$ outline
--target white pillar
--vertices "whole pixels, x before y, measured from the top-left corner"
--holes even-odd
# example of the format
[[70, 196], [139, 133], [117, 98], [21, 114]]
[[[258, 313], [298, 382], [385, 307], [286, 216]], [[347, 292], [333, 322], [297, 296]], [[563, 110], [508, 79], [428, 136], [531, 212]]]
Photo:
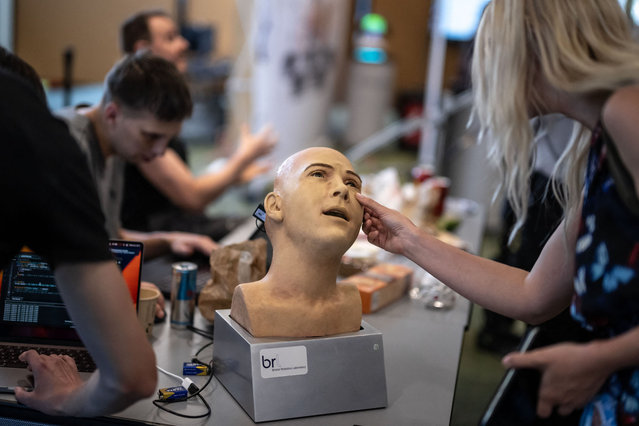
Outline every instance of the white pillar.
[[441, 13], [440, 0], [433, 0], [432, 4], [431, 19], [431, 34], [429, 56], [429, 61], [425, 78], [425, 91], [423, 115], [423, 121], [418, 159], [420, 165], [433, 165], [437, 170], [439, 166], [437, 163], [437, 155], [438, 145], [440, 138], [440, 125], [442, 117], [441, 98], [443, 77], [446, 51], [446, 40], [440, 29], [440, 24]]
[[14, 39], [13, 35], [14, 29], [14, 0], [0, 0], [0, 45], [11, 51], [14, 51]]

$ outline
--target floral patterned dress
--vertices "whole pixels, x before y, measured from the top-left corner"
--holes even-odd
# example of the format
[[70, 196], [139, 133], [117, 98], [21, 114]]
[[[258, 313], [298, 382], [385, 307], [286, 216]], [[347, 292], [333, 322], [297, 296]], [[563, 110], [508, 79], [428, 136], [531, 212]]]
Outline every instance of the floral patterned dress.
[[[639, 325], [639, 218], [628, 209], [622, 200], [617, 182], [613, 181], [610, 163], [607, 159], [610, 148], [605, 140], [612, 141], [600, 123], [593, 131], [590, 151], [587, 165], [581, 221], [576, 248], [576, 271], [574, 281], [575, 292], [571, 306], [571, 314], [583, 326], [602, 338], [617, 336]], [[639, 367], [619, 371], [612, 375], [585, 409], [580, 425], [620, 425], [639, 424]]]

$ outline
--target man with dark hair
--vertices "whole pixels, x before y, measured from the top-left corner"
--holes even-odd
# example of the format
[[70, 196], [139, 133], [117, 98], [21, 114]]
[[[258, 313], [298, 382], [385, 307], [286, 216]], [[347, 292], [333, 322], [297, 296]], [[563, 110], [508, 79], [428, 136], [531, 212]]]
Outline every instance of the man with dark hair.
[[119, 411], [138, 400], [151, 395], [156, 389], [157, 377], [153, 350], [137, 320], [134, 307], [122, 276], [107, 248], [108, 239], [97, 193], [85, 160], [63, 123], [53, 117], [48, 110], [38, 76], [29, 65], [0, 47], [0, 131], [2, 138], [0, 145], [0, 192], [9, 207], [0, 209], [0, 268], [6, 266], [11, 258], [25, 245], [45, 257], [53, 267], [56, 281], [77, 331], [96, 362], [98, 369], [86, 383], [80, 379], [74, 362], [65, 355], [46, 356], [31, 349], [18, 357], [28, 363], [34, 379], [33, 392], [17, 387], [14, 396], [21, 403], [49, 414], [87, 417], [108, 414]]
[[154, 55], [159, 56], [173, 63], [181, 73], [185, 73], [187, 66], [186, 55], [189, 45], [188, 41], [181, 36], [177, 27], [170, 16], [165, 12], [161, 10], [150, 10], [138, 13], [132, 16], [124, 22], [121, 28], [121, 48], [124, 53], [131, 54], [143, 49], [149, 49]]
[[124, 173], [124, 160], [135, 164], [149, 161], [163, 154], [169, 141], [179, 133], [183, 120], [191, 114], [192, 103], [188, 88], [181, 75], [173, 64], [161, 58], [148, 54], [138, 54], [125, 57], [111, 69], [105, 80], [105, 92], [99, 105], [61, 110], [57, 114], [66, 121], [72, 134], [85, 154], [95, 182], [106, 219], [106, 227], [111, 237], [138, 240], [145, 242], [145, 254], [149, 257], [165, 253], [169, 249], [177, 255], [190, 255], [196, 250], [208, 255], [217, 246], [209, 237], [195, 234], [172, 232], [143, 233], [124, 230], [120, 225], [120, 219]]
[[149, 112], [160, 121], [174, 122], [180, 127], [182, 121], [191, 115], [193, 106], [189, 90], [181, 76], [170, 62], [157, 60], [155, 56], [147, 54], [131, 55], [124, 58], [110, 70], [105, 79], [106, 88], [100, 105], [105, 106], [110, 103], [118, 104], [131, 110], [144, 111]]
[[[215, 239], [220, 239], [244, 218], [217, 217], [211, 218], [203, 214], [205, 208], [232, 185], [250, 182], [253, 178], [269, 170], [270, 165], [258, 162], [259, 158], [269, 153], [275, 145], [276, 139], [268, 127], [253, 135], [244, 127], [237, 148], [221, 169], [198, 176], [192, 174], [187, 163], [187, 148], [179, 138], [172, 139], [164, 156], [145, 163], [126, 165], [122, 221], [125, 227], [140, 230], [174, 229], [205, 233]], [[180, 36], [177, 26], [170, 16], [162, 11], [153, 10], [139, 12], [128, 19], [121, 27], [121, 47], [126, 54], [144, 49], [173, 63], [181, 72], [185, 72], [187, 67], [186, 57], [188, 42]]]

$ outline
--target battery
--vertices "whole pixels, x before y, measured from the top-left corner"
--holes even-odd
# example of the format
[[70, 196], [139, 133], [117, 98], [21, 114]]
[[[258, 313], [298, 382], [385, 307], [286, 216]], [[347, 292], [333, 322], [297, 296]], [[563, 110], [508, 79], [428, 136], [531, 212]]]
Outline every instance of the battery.
[[171, 305], [171, 315], [170, 322], [172, 328], [179, 328], [183, 329], [193, 324], [195, 301], [197, 265], [190, 262], [178, 262], [172, 264]]
[[182, 386], [175, 386], [177, 387], [162, 388], [158, 390], [158, 399], [162, 401], [182, 401], [187, 399], [188, 395], [188, 391]]
[[204, 364], [197, 363], [191, 362], [183, 362], [183, 376], [206, 376], [210, 374], [210, 369], [208, 365]]

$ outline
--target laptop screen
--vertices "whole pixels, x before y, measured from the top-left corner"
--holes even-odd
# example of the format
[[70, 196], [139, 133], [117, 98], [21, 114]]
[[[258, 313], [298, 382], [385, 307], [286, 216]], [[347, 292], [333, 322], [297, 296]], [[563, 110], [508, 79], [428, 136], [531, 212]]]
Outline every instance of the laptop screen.
[[[53, 273], [48, 264], [41, 256], [25, 248], [16, 255], [5, 270], [0, 272], [0, 341], [31, 341], [35, 338], [41, 345], [50, 340], [50, 344], [77, 342], [81, 344], [73, 323], [68, 314], [56, 285]], [[136, 308], [139, 296], [139, 292], [143, 245], [139, 242], [112, 240], [109, 244], [109, 248], [122, 273]]]

